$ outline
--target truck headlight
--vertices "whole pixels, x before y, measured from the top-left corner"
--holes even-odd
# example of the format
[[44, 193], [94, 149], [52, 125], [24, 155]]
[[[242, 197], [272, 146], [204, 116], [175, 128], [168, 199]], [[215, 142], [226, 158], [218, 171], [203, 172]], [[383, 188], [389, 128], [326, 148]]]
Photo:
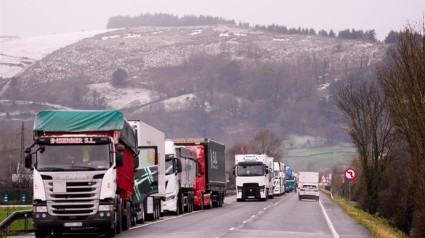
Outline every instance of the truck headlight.
[[114, 206], [112, 205], [99, 205], [99, 211], [112, 211], [114, 210]]
[[176, 197], [174, 195], [172, 196], [170, 196], [166, 198], [166, 201], [172, 200]]
[[47, 211], [47, 206], [34, 206], [33, 208], [33, 212], [42, 213], [46, 213]]

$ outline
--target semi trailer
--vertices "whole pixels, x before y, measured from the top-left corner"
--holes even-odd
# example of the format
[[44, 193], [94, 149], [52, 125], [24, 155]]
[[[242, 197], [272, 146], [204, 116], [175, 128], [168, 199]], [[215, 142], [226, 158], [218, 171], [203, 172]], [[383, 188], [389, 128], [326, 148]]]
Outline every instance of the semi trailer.
[[196, 185], [193, 202], [195, 207], [199, 209], [207, 208], [220, 207], [223, 205], [226, 192], [225, 156], [225, 147], [222, 143], [206, 138], [179, 138], [177, 139], [171, 139], [176, 146], [183, 146], [188, 149], [194, 151], [196, 154], [196, 159], [198, 163], [198, 168], [196, 178]]

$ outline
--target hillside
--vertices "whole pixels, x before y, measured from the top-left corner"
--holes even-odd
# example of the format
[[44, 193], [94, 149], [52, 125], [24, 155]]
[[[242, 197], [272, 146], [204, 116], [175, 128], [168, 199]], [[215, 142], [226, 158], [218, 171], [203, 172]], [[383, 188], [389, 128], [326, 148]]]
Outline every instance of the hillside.
[[[2, 88], [0, 114], [4, 118], [31, 119], [33, 114], [38, 110], [55, 107], [81, 109], [119, 109], [124, 111], [129, 118], [140, 118], [162, 130], [170, 137], [189, 136], [211, 137], [232, 144], [237, 140], [247, 140], [260, 128], [268, 127], [285, 139], [290, 134], [296, 134], [327, 138], [326, 143], [346, 139], [346, 133], [337, 126], [328, 90], [336, 81], [345, 79], [353, 74], [372, 75], [375, 67], [385, 55], [388, 45], [384, 44], [309, 35], [282, 35], [235, 26], [220, 25], [196, 27], [144, 27], [113, 30], [84, 39], [59, 49], [37, 61], [13, 78], [0, 80]], [[119, 85], [112, 86], [112, 75], [118, 69], [123, 69], [127, 76]]]

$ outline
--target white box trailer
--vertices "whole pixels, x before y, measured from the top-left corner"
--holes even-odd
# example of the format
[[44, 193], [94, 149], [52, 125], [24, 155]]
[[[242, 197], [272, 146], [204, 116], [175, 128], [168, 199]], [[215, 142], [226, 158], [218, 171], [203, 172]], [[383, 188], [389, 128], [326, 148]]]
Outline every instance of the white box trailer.
[[286, 178], [285, 173], [286, 167], [284, 163], [275, 161], [274, 164], [274, 188], [274, 194], [279, 196], [285, 193], [286, 182]]
[[318, 184], [319, 182], [319, 173], [317, 172], [299, 172], [298, 175], [298, 188], [302, 187], [302, 185], [306, 183], [313, 184]]
[[176, 146], [173, 141], [167, 139], [165, 144], [166, 162], [165, 170], [166, 190], [166, 195], [163, 207], [164, 211], [171, 212], [177, 215], [187, 212], [193, 212], [193, 205], [194, 191], [196, 187], [196, 180], [198, 163], [196, 157], [196, 153], [193, 151], [188, 149], [183, 146]]
[[272, 157], [268, 157], [267, 155], [267, 165], [268, 173], [266, 176], [268, 177], [269, 183], [269, 187], [268, 191], [269, 191], [268, 197], [273, 199], [274, 197], [275, 182], [274, 165], [274, 158]]
[[140, 202], [141, 206], [136, 210], [137, 214], [137, 220], [144, 220], [146, 215], [151, 220], [156, 220], [163, 214], [162, 203], [165, 197], [165, 134], [161, 131], [139, 120], [130, 120], [129, 122], [137, 134], [137, 146], [139, 153], [138, 158], [135, 162], [135, 185], [134, 187], [137, 200]]

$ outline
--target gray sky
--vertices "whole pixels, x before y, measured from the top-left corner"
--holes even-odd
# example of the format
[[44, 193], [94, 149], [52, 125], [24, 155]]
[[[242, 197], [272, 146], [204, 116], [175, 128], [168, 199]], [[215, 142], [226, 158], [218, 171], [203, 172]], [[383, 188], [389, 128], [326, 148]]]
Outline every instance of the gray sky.
[[289, 27], [313, 28], [317, 31], [321, 29], [338, 31], [346, 29], [368, 30], [375, 29], [379, 40], [383, 40], [390, 30], [400, 30], [408, 23], [417, 23], [424, 18], [425, 6], [425, 0], [0, 0], [0, 36], [19, 36], [23, 37], [89, 30], [96, 30], [105, 29], [109, 16], [126, 15], [132, 16], [144, 13], [168, 13], [179, 16], [187, 14], [200, 15], [200, 14], [221, 17], [238, 21], [248, 22], [252, 25], [258, 24], [262, 25], [277, 24]]

